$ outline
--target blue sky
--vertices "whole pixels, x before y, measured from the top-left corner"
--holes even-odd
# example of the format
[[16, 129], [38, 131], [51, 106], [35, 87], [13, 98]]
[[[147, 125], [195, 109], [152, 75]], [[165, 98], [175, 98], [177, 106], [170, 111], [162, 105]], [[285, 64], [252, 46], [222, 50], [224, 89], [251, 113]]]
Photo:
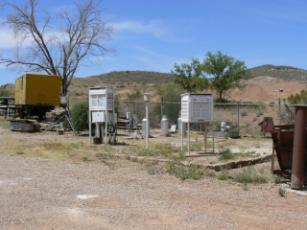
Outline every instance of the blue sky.
[[[105, 20], [113, 27], [112, 39], [105, 44], [113, 50], [104, 57], [94, 59], [82, 64], [78, 72], [78, 76], [83, 77], [112, 71], [129, 70], [147, 70], [168, 72], [172, 70], [174, 63], [188, 62], [192, 57], [203, 58], [208, 51], [221, 51], [246, 62], [247, 66], [251, 67], [263, 64], [290, 65], [307, 69], [307, 2], [302, 0], [259, 0], [255, 1], [247, 0], [191, 0], [187, 1], [181, 0], [158, 0], [152, 1], [130, 0], [102, 0], [102, 6]], [[4, 56], [15, 51], [15, 44], [14, 39], [7, 27], [0, 25], [0, 55]], [[42, 12], [48, 12], [55, 15], [62, 9], [70, 9], [74, 1], [62, 0], [40, 0]], [[0, 84], [13, 82], [23, 71], [8, 69], [0, 65]], [[0, 10], [0, 21], [4, 19], [8, 12], [5, 8]], [[22, 0], [18, 0], [14, 2], [25, 2]]]

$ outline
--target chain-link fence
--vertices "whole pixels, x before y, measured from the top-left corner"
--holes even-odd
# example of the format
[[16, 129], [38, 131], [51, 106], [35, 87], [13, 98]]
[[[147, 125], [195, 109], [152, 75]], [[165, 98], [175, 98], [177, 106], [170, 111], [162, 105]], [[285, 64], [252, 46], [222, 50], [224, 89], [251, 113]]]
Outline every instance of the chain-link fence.
[[[272, 117], [275, 124], [291, 124], [293, 119], [292, 109], [283, 103], [274, 102], [258, 103], [245, 103], [214, 103], [214, 120], [211, 124], [212, 131], [217, 131], [228, 132], [231, 137], [231, 135], [252, 136], [257, 136], [261, 135], [259, 123], [263, 121], [264, 117]], [[167, 115], [170, 124], [177, 124], [177, 121], [180, 114], [180, 110], [181, 106], [179, 101], [172, 102], [168, 101], [157, 103], [150, 102], [149, 107], [150, 128], [159, 128], [162, 115]], [[126, 112], [130, 112], [140, 124], [145, 115], [145, 102], [141, 100], [136, 101], [129, 101], [123, 102], [118, 105], [118, 112], [121, 117], [125, 116]], [[200, 129], [201, 125], [196, 124], [191, 127], [196, 130]]]

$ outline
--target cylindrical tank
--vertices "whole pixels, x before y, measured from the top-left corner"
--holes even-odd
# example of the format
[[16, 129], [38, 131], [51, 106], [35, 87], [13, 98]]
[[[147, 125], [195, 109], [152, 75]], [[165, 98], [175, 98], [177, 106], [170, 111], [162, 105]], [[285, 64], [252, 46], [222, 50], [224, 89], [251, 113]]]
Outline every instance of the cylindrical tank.
[[132, 116], [131, 112], [126, 112], [126, 118], [127, 120], [131, 120], [132, 118]]
[[150, 137], [150, 124], [148, 124], [148, 131], [147, 129], [147, 125], [146, 127], [147, 121], [147, 120], [145, 117], [142, 121], [142, 134], [145, 139], [147, 131], [148, 133], [148, 137]]
[[226, 122], [222, 121], [220, 124], [220, 130], [221, 132], [225, 132], [226, 130], [226, 124], [227, 126]]
[[161, 135], [164, 136], [169, 136], [169, 121], [166, 115], [163, 115], [161, 121]]
[[187, 132], [186, 130], [187, 128], [186, 127], [186, 123], [182, 122], [181, 117], [179, 117], [177, 121], [178, 125], [178, 131], [179, 133], [184, 135], [185, 136]]

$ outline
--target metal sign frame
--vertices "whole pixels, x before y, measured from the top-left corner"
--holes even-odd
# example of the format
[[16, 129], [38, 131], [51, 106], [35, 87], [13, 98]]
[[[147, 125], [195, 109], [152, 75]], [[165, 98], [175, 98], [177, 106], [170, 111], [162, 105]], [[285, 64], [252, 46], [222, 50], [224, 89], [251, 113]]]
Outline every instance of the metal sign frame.
[[[190, 155], [190, 144], [191, 140], [190, 129], [190, 124], [193, 123], [209, 123], [213, 121], [213, 107], [214, 102], [212, 94], [187, 93], [181, 95], [181, 120], [183, 123], [187, 123], [188, 139], [188, 155]], [[183, 132], [181, 135], [181, 148], [183, 152]]]

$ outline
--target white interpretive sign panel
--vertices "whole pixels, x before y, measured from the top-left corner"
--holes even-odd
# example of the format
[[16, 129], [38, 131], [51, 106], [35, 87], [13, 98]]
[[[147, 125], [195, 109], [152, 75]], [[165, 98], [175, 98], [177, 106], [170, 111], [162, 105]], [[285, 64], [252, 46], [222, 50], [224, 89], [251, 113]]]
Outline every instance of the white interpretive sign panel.
[[181, 95], [181, 118], [183, 122], [197, 123], [210, 122], [213, 120], [213, 98], [212, 94], [198, 94], [189, 93]]

